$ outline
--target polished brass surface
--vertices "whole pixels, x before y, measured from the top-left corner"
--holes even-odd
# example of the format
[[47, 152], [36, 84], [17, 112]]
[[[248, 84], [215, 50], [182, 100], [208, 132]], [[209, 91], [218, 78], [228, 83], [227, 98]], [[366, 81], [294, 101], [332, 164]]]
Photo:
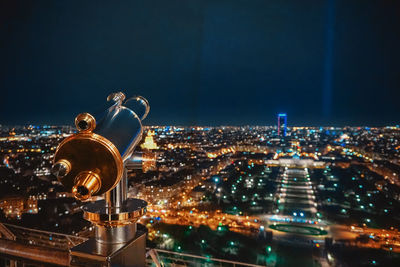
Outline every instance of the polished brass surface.
[[80, 113], [75, 119], [75, 124], [77, 129], [82, 132], [90, 132], [94, 130], [96, 126], [96, 120], [91, 114], [87, 113]]
[[72, 189], [72, 192], [77, 199], [81, 200], [85, 200], [89, 199], [92, 195], [98, 192], [98, 191], [101, 187], [101, 180], [100, 176], [96, 173], [91, 171], [82, 171], [77, 175], [75, 180], [75, 184]]
[[69, 161], [64, 159], [63, 159], [61, 160], [60, 160], [54, 164], [51, 171], [53, 175], [54, 175], [58, 178], [62, 178], [68, 174], [71, 170], [71, 165]]
[[88, 220], [97, 225], [101, 225], [105, 226], [114, 227], [134, 223], [142, 216], [146, 213], [147, 209], [147, 202], [143, 200], [130, 198], [127, 199], [122, 208], [118, 208], [118, 213], [114, 208], [110, 208], [105, 206], [105, 201], [102, 200], [87, 204], [83, 207], [84, 215], [84, 219]]
[[71, 167], [67, 175], [63, 177], [58, 177], [59, 181], [65, 186], [67, 190], [71, 192], [77, 181], [76, 178], [81, 172], [90, 171], [95, 173], [101, 177], [101, 185], [97, 192], [92, 194], [92, 196], [101, 195], [115, 187], [122, 177], [123, 171], [123, 162], [120, 154], [117, 148], [110, 141], [103, 137], [94, 133], [86, 132], [81, 132], [65, 139], [57, 148], [54, 158], [54, 163], [68, 161]]

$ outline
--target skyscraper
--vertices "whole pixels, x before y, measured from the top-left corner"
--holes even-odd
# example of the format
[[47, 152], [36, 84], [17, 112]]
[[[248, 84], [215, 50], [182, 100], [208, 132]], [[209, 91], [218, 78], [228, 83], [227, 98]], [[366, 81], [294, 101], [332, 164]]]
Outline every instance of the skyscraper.
[[287, 124], [287, 114], [285, 113], [281, 113], [279, 114], [278, 115], [278, 136], [286, 136]]

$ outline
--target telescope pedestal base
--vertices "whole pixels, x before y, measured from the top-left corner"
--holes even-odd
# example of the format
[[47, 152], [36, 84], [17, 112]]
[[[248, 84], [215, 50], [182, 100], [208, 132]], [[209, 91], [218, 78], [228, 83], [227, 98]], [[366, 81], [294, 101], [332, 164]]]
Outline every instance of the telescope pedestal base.
[[90, 267], [94, 266], [109, 267], [115, 267], [119, 266], [130, 267], [141, 267], [146, 266], [146, 232], [138, 229], [135, 236], [132, 240], [125, 243], [115, 244], [111, 244], [101, 243], [95, 240], [95, 238], [91, 238], [83, 243], [72, 248], [70, 251], [71, 266], [81, 266]]

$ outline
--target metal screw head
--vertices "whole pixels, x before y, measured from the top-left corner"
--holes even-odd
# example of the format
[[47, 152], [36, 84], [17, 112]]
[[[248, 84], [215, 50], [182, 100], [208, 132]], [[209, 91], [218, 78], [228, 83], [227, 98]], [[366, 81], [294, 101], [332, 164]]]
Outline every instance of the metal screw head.
[[70, 163], [65, 160], [61, 160], [54, 164], [51, 170], [52, 174], [56, 176], [58, 178], [62, 178], [66, 176], [69, 172], [71, 168], [70, 167]]

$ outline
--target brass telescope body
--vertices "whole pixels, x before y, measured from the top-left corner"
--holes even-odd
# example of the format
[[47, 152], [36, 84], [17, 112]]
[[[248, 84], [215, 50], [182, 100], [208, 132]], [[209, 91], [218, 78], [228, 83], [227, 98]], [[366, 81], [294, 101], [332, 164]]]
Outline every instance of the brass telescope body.
[[[71, 191], [77, 199], [86, 200], [93, 196], [101, 195], [109, 191], [115, 187], [122, 178], [124, 166], [124, 161], [130, 158], [134, 148], [140, 140], [142, 135], [142, 129], [141, 120], [145, 118], [149, 110], [148, 101], [141, 97], [133, 97], [124, 102], [126, 96], [120, 92], [109, 95], [108, 100], [115, 102], [109, 109], [99, 117], [88, 113], [82, 113], [77, 116], [75, 120], [75, 124], [79, 132], [65, 139], [58, 147], [55, 154], [54, 161], [53, 172], [68, 191]], [[139, 110], [131, 110], [130, 106]]]
[[137, 228], [137, 220], [146, 213], [147, 202], [133, 198], [127, 198], [127, 167], [135, 169], [146, 169], [155, 164], [155, 157], [141, 153], [133, 153], [136, 146], [141, 139], [143, 131], [141, 121], [148, 115], [149, 107], [147, 100], [140, 96], [131, 98], [125, 101], [125, 95], [121, 92], [110, 94], [107, 100], [114, 103], [98, 116], [90, 113], [81, 113], [75, 119], [75, 123], [78, 133], [69, 136], [60, 143], [56, 150], [52, 172], [65, 187], [69, 191], [79, 200], [90, 200], [90, 197], [104, 195], [104, 200], [87, 203], [83, 208], [85, 219], [93, 223], [95, 227], [95, 237], [71, 249], [71, 265], [80, 266], [90, 262], [97, 266], [138, 266], [145, 266], [145, 253], [146, 231]]
[[119, 152], [113, 144], [108, 140], [101, 136], [91, 132], [82, 132], [67, 138], [58, 146], [54, 159], [55, 163], [65, 164], [67, 161], [72, 167], [68, 174], [63, 177], [58, 178], [68, 191], [73, 192], [74, 196], [81, 200], [85, 200], [91, 197], [103, 194], [115, 187], [122, 177], [123, 169], [123, 162]]

